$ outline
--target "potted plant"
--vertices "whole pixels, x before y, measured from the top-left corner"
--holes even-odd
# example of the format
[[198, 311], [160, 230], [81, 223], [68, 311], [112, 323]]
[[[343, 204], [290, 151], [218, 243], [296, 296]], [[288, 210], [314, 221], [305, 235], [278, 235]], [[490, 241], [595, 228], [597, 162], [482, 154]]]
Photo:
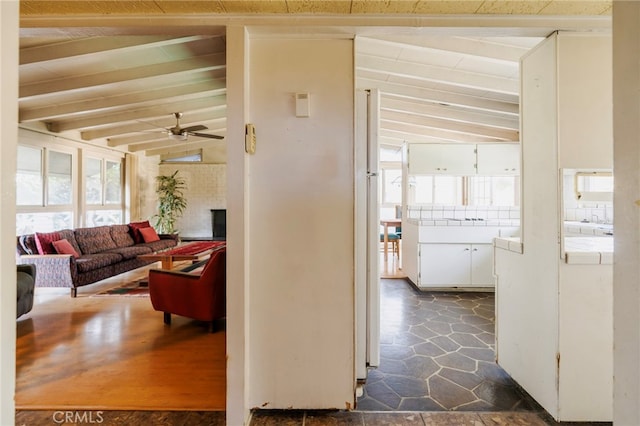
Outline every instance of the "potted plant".
[[157, 218], [155, 226], [159, 233], [173, 234], [177, 232], [174, 227], [177, 218], [181, 217], [188, 204], [183, 192], [185, 188], [185, 181], [183, 177], [178, 176], [178, 169], [173, 174], [156, 176], [156, 181], [157, 185], [156, 192], [158, 196], [158, 213], [153, 217]]

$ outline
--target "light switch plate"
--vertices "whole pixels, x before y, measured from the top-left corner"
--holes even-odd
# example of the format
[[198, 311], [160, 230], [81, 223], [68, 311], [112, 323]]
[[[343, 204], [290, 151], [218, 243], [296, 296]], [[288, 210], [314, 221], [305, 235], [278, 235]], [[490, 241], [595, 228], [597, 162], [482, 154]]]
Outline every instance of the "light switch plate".
[[256, 137], [255, 126], [250, 123], [246, 125], [245, 136], [245, 151], [250, 154], [254, 154], [256, 150]]
[[309, 93], [305, 92], [300, 93], [296, 93], [295, 98], [296, 96], [296, 117], [310, 117], [310, 104]]

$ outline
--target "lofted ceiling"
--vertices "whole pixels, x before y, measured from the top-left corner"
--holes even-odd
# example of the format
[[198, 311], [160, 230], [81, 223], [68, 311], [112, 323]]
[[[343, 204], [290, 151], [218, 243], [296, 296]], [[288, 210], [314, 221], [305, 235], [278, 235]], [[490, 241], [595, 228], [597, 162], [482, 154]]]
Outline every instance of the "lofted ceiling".
[[[610, 13], [611, 1], [433, 1], [280, 1], [106, 1], [21, 1], [23, 28], [20, 39], [19, 121], [23, 127], [44, 128], [55, 134], [75, 133], [85, 140], [108, 145], [117, 149], [154, 155], [168, 154], [226, 143], [220, 140], [191, 136], [185, 141], [172, 140], [164, 130], [176, 125], [175, 112], [182, 112], [181, 127], [201, 125], [207, 128], [198, 132], [223, 136], [226, 132], [226, 48], [225, 25], [207, 26], [206, 32], [186, 31], [180, 35], [100, 35], [78, 31], [42, 34], [28, 29], [35, 17], [59, 15], [107, 14], [218, 14], [303, 13], [334, 14], [490, 14], [519, 13], [535, 15], [606, 15]], [[519, 59], [555, 27], [520, 34], [492, 35], [471, 32], [451, 34], [383, 31], [361, 32], [356, 37], [356, 88], [379, 88], [381, 94], [381, 143], [399, 146], [405, 141], [496, 142], [519, 140]]]
[[106, 140], [109, 146], [133, 152], [143, 151], [148, 155], [164, 154], [179, 150], [202, 148], [222, 141], [189, 135], [187, 141], [171, 139], [165, 129], [176, 126], [175, 112], [184, 113], [179, 123], [182, 128], [197, 125], [207, 126], [200, 133], [224, 136], [226, 129], [226, 63], [224, 30], [218, 35], [194, 36], [107, 36], [71, 38], [59, 38], [21, 37], [20, 42], [19, 122], [24, 126], [42, 124], [53, 133], [76, 132], [85, 141]]

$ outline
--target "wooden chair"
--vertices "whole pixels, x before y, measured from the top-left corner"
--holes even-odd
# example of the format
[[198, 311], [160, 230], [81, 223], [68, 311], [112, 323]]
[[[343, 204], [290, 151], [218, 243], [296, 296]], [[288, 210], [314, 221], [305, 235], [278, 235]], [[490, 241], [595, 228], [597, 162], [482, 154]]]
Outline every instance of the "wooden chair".
[[[400, 255], [399, 254], [399, 243], [400, 237], [398, 234], [394, 233], [389, 233], [388, 236], [388, 241], [390, 245], [391, 243], [392, 253]], [[380, 235], [380, 242], [384, 242], [384, 235], [382, 232]]]

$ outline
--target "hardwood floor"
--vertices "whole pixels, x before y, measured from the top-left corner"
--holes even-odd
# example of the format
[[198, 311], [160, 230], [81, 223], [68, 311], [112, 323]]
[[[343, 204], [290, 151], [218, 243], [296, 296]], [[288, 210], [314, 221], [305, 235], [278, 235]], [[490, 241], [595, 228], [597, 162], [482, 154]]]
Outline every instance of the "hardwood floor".
[[16, 393], [16, 410], [149, 410], [224, 411], [226, 395], [226, 335], [224, 330], [209, 334], [206, 324], [174, 315], [171, 327], [164, 324], [162, 313], [154, 311], [148, 297], [92, 296], [99, 291], [146, 276], [148, 268], [143, 268], [78, 290], [78, 298], [71, 298], [67, 289], [38, 288], [33, 310], [17, 320]]
[[[400, 256], [389, 251], [386, 262], [384, 256], [383, 250], [381, 245], [380, 255], [379, 259], [380, 271], [380, 278], [406, 278], [406, 274], [402, 270], [402, 260]], [[400, 253], [402, 253], [402, 246], [400, 246]], [[400, 242], [401, 245], [401, 239]]]

